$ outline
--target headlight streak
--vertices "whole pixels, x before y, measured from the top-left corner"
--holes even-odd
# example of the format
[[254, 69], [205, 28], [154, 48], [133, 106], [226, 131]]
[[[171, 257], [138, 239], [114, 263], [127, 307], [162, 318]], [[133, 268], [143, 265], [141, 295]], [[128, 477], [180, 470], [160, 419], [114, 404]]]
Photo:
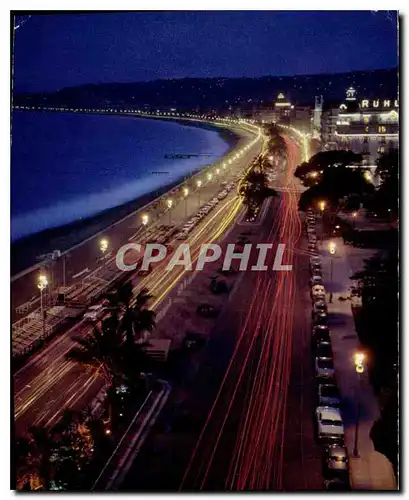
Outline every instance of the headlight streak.
[[[232, 409], [241, 416], [228, 470], [223, 479], [225, 490], [282, 490], [283, 458], [283, 445], [288, 386], [290, 378], [295, 281], [293, 273], [258, 273], [255, 289], [258, 293], [252, 300], [228, 367], [188, 465], [180, 489], [184, 490], [213, 488], [215, 480], [219, 489], [220, 474], [213, 465], [222, 448], [221, 442], [224, 437], [226, 423], [233, 415]], [[299, 217], [293, 172], [297, 164], [298, 148], [294, 143], [286, 138], [288, 157], [288, 170], [286, 174], [286, 185], [288, 189], [284, 192], [275, 222], [267, 241], [274, 241], [278, 236], [280, 242], [284, 242], [288, 250], [287, 261], [292, 263], [294, 247], [301, 234], [301, 225]], [[237, 394], [245, 389], [246, 394], [243, 401], [238, 401]]]

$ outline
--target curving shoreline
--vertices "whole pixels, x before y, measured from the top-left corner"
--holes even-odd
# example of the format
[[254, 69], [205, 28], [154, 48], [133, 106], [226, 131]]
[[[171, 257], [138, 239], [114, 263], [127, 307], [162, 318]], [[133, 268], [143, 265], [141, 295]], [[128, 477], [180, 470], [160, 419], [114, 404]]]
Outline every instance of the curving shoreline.
[[[173, 182], [153, 191], [118, 206], [107, 209], [92, 216], [64, 225], [39, 232], [20, 239], [11, 244], [11, 276], [23, 271], [31, 266], [38, 264], [36, 257], [42, 254], [51, 252], [56, 249], [64, 251], [103, 231], [106, 227], [112, 225], [163, 195], [179, 184], [185, 179], [194, 176], [199, 170], [194, 170], [187, 176], [182, 176]], [[229, 126], [198, 122], [184, 119], [173, 119], [171, 120], [185, 126], [211, 129], [217, 132], [230, 147], [224, 155], [216, 160], [218, 162], [231, 153], [243, 139], [240, 129]], [[170, 119], [153, 117], [153, 119], [165, 121]], [[132, 118], [139, 118], [137, 115]], [[119, 115], [129, 117], [129, 115]]]

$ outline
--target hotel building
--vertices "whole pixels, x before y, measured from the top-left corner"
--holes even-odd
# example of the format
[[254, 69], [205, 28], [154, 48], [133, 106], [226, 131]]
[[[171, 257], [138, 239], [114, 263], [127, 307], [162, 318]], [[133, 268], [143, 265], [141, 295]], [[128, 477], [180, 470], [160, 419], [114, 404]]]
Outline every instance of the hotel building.
[[347, 90], [345, 101], [338, 106], [324, 107], [322, 114], [321, 131], [322, 150], [339, 149], [351, 150], [364, 156], [363, 165], [369, 167], [375, 167], [378, 155], [398, 147], [399, 137], [399, 103], [397, 99], [366, 99], [358, 100], [355, 89], [351, 87]]

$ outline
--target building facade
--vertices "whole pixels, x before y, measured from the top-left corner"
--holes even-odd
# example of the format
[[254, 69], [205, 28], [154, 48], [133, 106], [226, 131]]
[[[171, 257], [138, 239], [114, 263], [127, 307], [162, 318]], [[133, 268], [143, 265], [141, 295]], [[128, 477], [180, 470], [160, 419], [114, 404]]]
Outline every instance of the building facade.
[[369, 167], [375, 167], [377, 158], [381, 154], [398, 147], [399, 143], [399, 103], [397, 99], [366, 99], [358, 100], [355, 89], [351, 87], [347, 90], [345, 101], [337, 107], [332, 107], [323, 111], [322, 118], [321, 137], [324, 149], [346, 149], [362, 154], [364, 158], [363, 165]]
[[283, 93], [279, 93], [276, 100], [271, 103], [271, 105], [257, 108], [253, 112], [253, 118], [264, 123], [278, 123], [295, 126], [306, 133], [309, 133], [311, 129], [312, 109], [308, 106], [301, 106], [292, 104], [291, 101], [286, 98]]

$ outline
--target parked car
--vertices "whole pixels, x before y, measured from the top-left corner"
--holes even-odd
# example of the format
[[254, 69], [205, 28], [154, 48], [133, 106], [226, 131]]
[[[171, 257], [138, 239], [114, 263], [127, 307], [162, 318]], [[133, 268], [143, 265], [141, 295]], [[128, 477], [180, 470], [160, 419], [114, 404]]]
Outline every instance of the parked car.
[[320, 359], [333, 359], [333, 354], [331, 344], [330, 342], [318, 342], [320, 343], [316, 343], [315, 354], [316, 357]]
[[319, 274], [314, 274], [310, 279], [311, 286], [318, 285], [322, 285], [322, 276], [318, 275]]
[[313, 276], [317, 276], [321, 278], [322, 280], [322, 273], [321, 269], [314, 268], [316, 269], [313, 270], [315, 271], [310, 274]]
[[320, 298], [314, 298], [313, 300], [312, 315], [320, 313], [327, 313], [327, 308], [326, 304], [324, 300]]
[[344, 444], [344, 429], [343, 422], [340, 411], [338, 408], [327, 406], [320, 406], [316, 408], [316, 415], [317, 437], [320, 442], [334, 444]]
[[218, 316], [219, 312], [216, 308], [211, 305], [207, 304], [202, 304], [197, 307], [196, 313], [206, 318], [213, 318]]
[[336, 384], [320, 383], [318, 385], [318, 406], [326, 406], [339, 407], [341, 404], [341, 399], [340, 395], [339, 390]]
[[324, 359], [317, 357], [315, 357], [315, 375], [317, 378], [326, 379], [331, 379], [335, 376], [335, 371], [333, 361], [332, 359]]
[[325, 289], [323, 285], [321, 284], [316, 284], [318, 285], [313, 285], [311, 288], [311, 297], [313, 298], [319, 296], [324, 296], [325, 299]]
[[327, 312], [323, 312], [319, 311], [320, 312], [315, 312], [312, 314], [312, 318], [314, 325], [327, 325], [328, 319]]
[[337, 444], [335, 445], [329, 445], [324, 448], [323, 459], [323, 474], [325, 478], [330, 479], [334, 479], [336, 478], [346, 483], [348, 487], [345, 489], [349, 489], [349, 465], [348, 456], [346, 448], [342, 445]]
[[93, 305], [89, 307], [86, 313], [84, 314], [83, 319], [88, 321], [92, 321], [94, 322], [100, 319], [104, 314], [106, 310], [106, 306], [102, 304], [96, 304], [98, 305]]
[[326, 490], [330, 491], [347, 491], [351, 489], [350, 484], [348, 479], [342, 480], [338, 478], [334, 478], [334, 479], [324, 481], [324, 486]]
[[316, 264], [310, 269], [310, 273], [313, 277], [315, 275], [317, 276], [321, 276], [322, 278], [322, 270], [321, 266], [322, 265]]
[[326, 325], [315, 325], [312, 329], [312, 335], [311, 335], [313, 343], [315, 346], [321, 343], [322, 342], [331, 342], [330, 330], [328, 326]]
[[183, 340], [183, 346], [184, 346], [186, 350], [194, 350], [202, 348], [206, 343], [206, 339], [203, 335], [194, 333], [187, 333]]

